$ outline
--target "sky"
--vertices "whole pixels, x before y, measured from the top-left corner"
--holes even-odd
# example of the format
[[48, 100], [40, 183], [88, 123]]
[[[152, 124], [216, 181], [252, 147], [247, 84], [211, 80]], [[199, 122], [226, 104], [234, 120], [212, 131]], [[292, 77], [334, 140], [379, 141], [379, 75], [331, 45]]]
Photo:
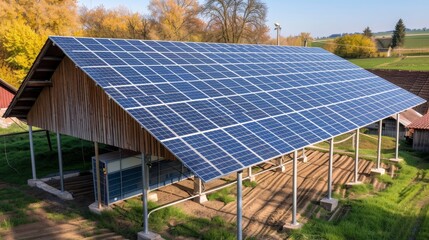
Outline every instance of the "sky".
[[[275, 36], [274, 23], [281, 23], [281, 36], [297, 35], [302, 32], [310, 32], [313, 37], [323, 37], [338, 33], [343, 33], [362, 32], [365, 27], [369, 26], [373, 32], [388, 31], [393, 29], [397, 21], [402, 18], [407, 28], [421, 28], [425, 27], [429, 28], [429, 13], [428, 15], [429, 4], [429, 0], [322, 0], [260, 0], [266, 3], [268, 8], [267, 25], [271, 27], [270, 35]], [[124, 6], [133, 11], [148, 14], [147, 6], [150, 0], [125, 0], [121, 1], [109, 0], [79, 0], [79, 5], [91, 8], [102, 4], [107, 8], [120, 6]]]

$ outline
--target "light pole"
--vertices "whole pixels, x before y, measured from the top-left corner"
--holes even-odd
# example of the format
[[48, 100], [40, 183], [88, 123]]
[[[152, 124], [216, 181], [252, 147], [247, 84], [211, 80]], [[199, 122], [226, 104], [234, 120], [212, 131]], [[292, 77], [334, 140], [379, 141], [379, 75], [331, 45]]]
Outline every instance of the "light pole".
[[275, 30], [277, 30], [277, 44], [279, 47], [280, 43], [280, 33], [281, 27], [279, 23], [275, 23], [274, 26], [275, 24]]

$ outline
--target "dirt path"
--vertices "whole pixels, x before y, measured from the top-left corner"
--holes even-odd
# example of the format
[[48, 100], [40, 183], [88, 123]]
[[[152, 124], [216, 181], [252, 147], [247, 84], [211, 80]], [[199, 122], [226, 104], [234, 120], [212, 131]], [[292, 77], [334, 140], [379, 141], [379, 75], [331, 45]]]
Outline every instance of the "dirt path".
[[[101, 229], [96, 227], [96, 223], [85, 219], [76, 215], [70, 215], [70, 210], [64, 203], [50, 196], [40, 190], [31, 188], [27, 190], [22, 190], [21, 188], [0, 182], [0, 189], [23, 193], [30, 198], [43, 195], [43, 201], [36, 201], [27, 205], [23, 208], [24, 214], [28, 217], [27, 221], [32, 223], [23, 224], [9, 228], [0, 228], [0, 239], [4, 240], [25, 239], [42, 239], [46, 240], [55, 239], [104, 239], [117, 240], [124, 239], [123, 237], [106, 229]], [[13, 212], [7, 212], [0, 216], [0, 220], [4, 222], [9, 221], [20, 216]], [[4, 201], [9, 202], [11, 199], [0, 199], [0, 202]], [[19, 198], [17, 201], [22, 202]]]
[[[249, 237], [252, 236], [258, 239], [283, 239], [284, 237], [278, 231], [286, 222], [291, 221], [292, 203], [292, 179], [291, 164], [286, 164], [286, 172], [269, 171], [256, 177], [258, 185], [254, 188], [247, 187], [243, 189], [243, 230], [245, 235]], [[302, 214], [307, 217], [313, 213], [307, 209], [314, 209], [318, 207], [318, 201], [325, 196], [327, 190], [328, 166], [329, 154], [311, 150], [307, 150], [306, 154], [308, 158], [308, 163], [298, 162], [298, 220]], [[211, 217], [219, 215], [223, 216], [227, 221], [234, 222], [236, 219], [236, 203], [235, 201], [225, 205], [218, 201], [210, 201], [202, 205], [191, 201], [188, 201], [179, 205], [186, 213], [201, 217]], [[350, 157], [337, 154], [334, 154], [333, 177], [334, 191], [343, 192], [340, 186], [353, 180], [354, 174], [354, 159]], [[182, 183], [184, 184], [180, 188], [175, 185], [170, 186], [162, 192], [158, 192], [158, 196], [164, 201], [170, 198], [174, 199], [190, 195], [181, 189], [192, 190], [192, 181]], [[359, 180], [364, 181], [368, 181], [371, 168], [373, 167], [373, 162], [364, 160], [360, 160], [359, 165]], [[287, 162], [292, 159], [286, 159]], [[261, 166], [267, 168], [268, 166]]]

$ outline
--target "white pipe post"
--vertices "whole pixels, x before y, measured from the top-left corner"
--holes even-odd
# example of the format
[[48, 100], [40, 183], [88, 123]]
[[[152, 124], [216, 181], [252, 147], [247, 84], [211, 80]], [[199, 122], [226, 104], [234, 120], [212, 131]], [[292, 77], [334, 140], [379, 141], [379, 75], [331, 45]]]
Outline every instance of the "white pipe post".
[[395, 159], [398, 160], [399, 160], [399, 139], [400, 135], [399, 137], [400, 123], [400, 113], [397, 114], [396, 129], [396, 142], [395, 155]]
[[61, 144], [61, 137], [60, 133], [57, 132], [57, 144], [58, 160], [59, 168], [60, 182], [60, 186], [61, 192], [64, 192], [64, 182], [63, 165], [62, 153]]
[[329, 157], [329, 162], [328, 179], [328, 199], [331, 199], [332, 197], [332, 177], [333, 159], [334, 142], [334, 138], [331, 138], [330, 142]]
[[292, 221], [292, 225], [297, 225], [297, 221], [296, 217], [297, 213], [297, 162], [298, 154], [297, 150], [294, 151], [293, 166], [293, 210]]
[[145, 234], [149, 233], [148, 213], [148, 200], [149, 180], [149, 173], [147, 163], [148, 165], [146, 158], [144, 154], [142, 154], [142, 184], [143, 184], [142, 188], [142, 192], [143, 212], [143, 231]]
[[237, 240], [242, 240], [242, 171], [238, 171], [240, 172], [237, 172]]
[[360, 128], [356, 129], [355, 142], [355, 161], [354, 178], [354, 182], [357, 183], [358, 181], [358, 174], [359, 156], [359, 144], [360, 138], [359, 133], [359, 129]]
[[380, 169], [381, 167], [381, 151], [382, 135], [382, 120], [380, 120], [379, 123], [378, 141], [377, 158], [377, 169]]
[[96, 163], [96, 169], [97, 189], [97, 195], [98, 209], [101, 210], [101, 191], [100, 174], [100, 165], [99, 152], [98, 143], [96, 142], [94, 142], [95, 153]]
[[33, 180], [36, 180], [37, 178], [36, 171], [35, 158], [34, 147], [33, 138], [33, 134], [32, 125], [29, 125], [29, 135], [30, 153], [31, 158], [32, 176]]

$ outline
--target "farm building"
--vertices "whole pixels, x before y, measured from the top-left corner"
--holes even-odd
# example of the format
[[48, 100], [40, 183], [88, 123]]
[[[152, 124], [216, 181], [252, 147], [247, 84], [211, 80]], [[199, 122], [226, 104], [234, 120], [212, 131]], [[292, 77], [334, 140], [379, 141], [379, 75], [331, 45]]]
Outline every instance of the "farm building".
[[[421, 71], [413, 71], [391, 70], [378, 70], [368, 70], [373, 73], [389, 81], [394, 84], [411, 92], [419, 96], [429, 102], [429, 72]], [[400, 136], [405, 137], [409, 137], [410, 134], [407, 130], [407, 125], [416, 120], [426, 113], [429, 107], [428, 102], [426, 102], [409, 110], [405, 112], [401, 113], [400, 120]], [[392, 116], [382, 121], [383, 123], [382, 134], [386, 136], [392, 136], [392, 137], [396, 135], [396, 116]], [[372, 124], [366, 127], [372, 135], [378, 131], [378, 124]]]
[[[6, 82], [1, 79], [0, 80], [0, 114], [2, 115], [4, 114], [12, 99], [16, 93], [16, 89], [12, 86], [10, 85]], [[0, 118], [0, 127], [6, 127], [10, 125], [10, 124], [14, 122], [10, 119]]]
[[413, 149], [414, 149], [418, 151], [429, 152], [429, 112], [422, 117], [412, 122], [408, 127], [412, 133], [413, 145]]
[[[293, 212], [292, 227], [299, 227], [296, 218], [297, 184], [297, 151], [317, 142], [331, 140], [326, 198], [321, 201], [331, 211], [338, 203], [332, 196], [333, 137], [352, 131], [359, 133], [359, 128], [421, 104], [424, 100], [320, 48], [284, 47], [276, 46], [129, 40], [62, 37], [49, 37], [4, 116], [25, 118], [30, 127], [30, 143], [33, 179], [28, 183], [38, 185], [31, 130], [35, 126], [58, 133], [76, 137], [94, 142], [96, 155], [93, 160], [94, 185], [96, 200], [94, 208], [101, 210], [101, 206], [139, 192], [143, 193], [143, 233], [139, 234], [140, 239], [152, 239], [148, 226], [147, 200], [149, 191], [184, 178], [195, 176], [195, 198], [201, 198], [204, 194], [200, 184], [234, 173], [237, 177], [237, 238], [242, 239], [241, 224], [242, 214], [241, 197], [242, 171], [261, 163], [282, 158], [286, 154], [294, 153], [293, 168]], [[122, 150], [108, 156], [98, 155], [98, 142], [114, 146]], [[382, 172], [379, 156], [376, 171]], [[358, 168], [358, 153], [356, 153], [356, 173]], [[60, 175], [62, 171], [61, 157], [59, 157]], [[61, 155], [61, 144], [59, 140], [59, 156]]]

